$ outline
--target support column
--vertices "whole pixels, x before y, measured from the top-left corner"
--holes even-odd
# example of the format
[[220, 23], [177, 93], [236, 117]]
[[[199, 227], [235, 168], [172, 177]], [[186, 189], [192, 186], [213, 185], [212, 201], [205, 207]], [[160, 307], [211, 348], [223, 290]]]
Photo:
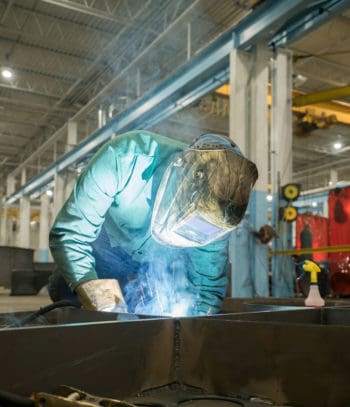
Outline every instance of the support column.
[[7, 196], [9, 196], [15, 192], [15, 185], [16, 181], [14, 175], [11, 174], [7, 176], [6, 193]]
[[231, 66], [230, 83], [231, 90], [230, 107], [230, 136], [238, 145], [246, 157], [256, 163], [259, 173], [259, 178], [251, 195], [250, 201], [245, 218], [232, 234], [230, 241], [230, 259], [232, 266], [232, 288], [231, 293], [232, 297], [265, 297], [269, 295], [269, 283], [268, 252], [267, 247], [255, 239], [252, 232], [267, 223], [267, 203], [266, 199], [268, 182], [268, 108], [267, 104], [269, 56], [266, 44], [258, 44], [252, 53], [248, 53], [235, 49], [231, 52], [230, 61]]
[[330, 186], [333, 188], [335, 188], [338, 181], [338, 171], [334, 169], [330, 169]]
[[237, 49], [232, 49], [230, 56], [230, 103], [229, 126], [229, 134], [231, 139], [238, 145], [242, 152], [242, 153], [246, 155], [249, 149], [249, 137], [246, 136], [249, 132], [249, 111], [250, 93], [249, 86], [253, 61], [253, 58], [251, 54]]
[[[16, 240], [19, 247], [30, 248], [30, 210], [31, 212], [30, 197], [28, 196], [22, 196], [20, 200], [19, 211], [19, 227], [16, 231], [17, 235]], [[24, 168], [21, 174], [21, 185], [24, 185], [26, 182], [26, 169]]]
[[45, 193], [41, 195], [40, 202], [41, 202], [40, 207], [40, 220], [39, 235], [39, 239], [38, 262], [49, 262], [49, 237], [50, 215], [49, 209], [50, 201], [50, 197]]
[[77, 130], [78, 130], [77, 126], [77, 122], [73, 121], [69, 120], [71, 121], [68, 121], [67, 132], [67, 136], [66, 153], [73, 149], [77, 144], [78, 136]]
[[52, 220], [54, 221], [58, 213], [62, 207], [65, 201], [65, 178], [64, 174], [56, 173], [54, 179], [54, 193], [53, 198], [54, 196], [53, 207], [53, 218]]
[[76, 182], [77, 176], [76, 172], [74, 171], [67, 171], [66, 175], [65, 192], [65, 201], [68, 199], [73, 189]]
[[104, 107], [102, 106], [101, 106], [98, 111], [98, 128], [102, 128], [106, 123], [106, 112]]
[[24, 196], [20, 199], [19, 214], [19, 227], [16, 232], [17, 232], [17, 244], [19, 247], [28, 248], [30, 247], [30, 208], [31, 210], [30, 201], [30, 196]]
[[1, 237], [0, 241], [1, 245], [7, 245], [7, 205], [5, 204], [3, 204], [1, 210], [1, 222], [0, 231]]
[[[273, 198], [273, 224], [276, 231], [278, 229], [279, 239], [273, 241], [274, 249], [290, 248], [292, 232], [292, 224], [284, 221], [279, 222], [279, 195], [281, 186], [282, 186], [292, 181], [292, 55], [290, 51], [282, 49], [278, 49], [272, 62], [271, 77], [272, 96], [271, 117], [271, 179]], [[272, 295], [275, 297], [289, 297], [294, 296], [294, 284], [295, 286], [294, 265], [291, 256], [276, 256], [272, 261]]]
[[137, 69], [136, 76], [136, 96], [138, 99], [141, 95], [141, 76], [140, 69]]
[[[269, 153], [268, 149], [269, 141], [269, 115], [267, 102], [268, 94], [269, 62], [270, 54], [265, 43], [257, 44], [254, 54], [254, 66], [251, 84], [251, 108], [249, 158], [256, 163], [259, 173], [259, 177], [252, 192], [249, 206], [250, 218], [254, 230], [258, 230], [264, 225], [268, 223], [268, 204], [267, 199], [269, 179], [268, 181], [268, 171]], [[268, 248], [267, 244], [263, 244], [257, 239], [251, 236], [253, 242], [251, 259], [254, 285], [254, 295], [258, 297], [269, 297], [269, 261]]]
[[[229, 134], [231, 139], [238, 145], [242, 152], [246, 155], [248, 150], [248, 139], [247, 135], [249, 126], [248, 119], [249, 97], [248, 86], [252, 62], [252, 58], [251, 54], [236, 49], [232, 49], [230, 56], [230, 102], [229, 125]], [[229, 244], [229, 249], [231, 268], [231, 297], [253, 297], [254, 291], [254, 285], [252, 273], [252, 266], [250, 260], [250, 234], [249, 221], [247, 215], [232, 233]]]
[[[78, 142], [78, 133], [77, 122], [70, 121], [68, 124], [67, 145], [66, 153], [67, 152], [68, 152], [76, 146]], [[64, 201], [68, 198], [71, 192], [72, 191], [76, 181], [76, 172], [74, 171], [67, 170], [65, 174], [66, 174], [65, 184], [64, 191]], [[101, 128], [105, 123], [105, 116], [104, 118], [104, 123], [101, 123]]]

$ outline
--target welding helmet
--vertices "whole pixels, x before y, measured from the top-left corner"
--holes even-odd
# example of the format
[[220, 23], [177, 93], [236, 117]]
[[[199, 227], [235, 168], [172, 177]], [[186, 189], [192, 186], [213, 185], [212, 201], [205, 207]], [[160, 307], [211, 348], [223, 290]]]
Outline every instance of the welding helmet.
[[200, 137], [171, 163], [165, 172], [157, 192], [152, 218], [151, 227], [152, 235], [156, 241], [162, 244], [178, 247], [196, 247], [206, 245], [232, 231], [241, 220], [247, 207], [251, 190], [258, 176], [258, 172], [255, 164], [244, 157], [238, 147], [227, 137], [214, 134], [207, 134]]

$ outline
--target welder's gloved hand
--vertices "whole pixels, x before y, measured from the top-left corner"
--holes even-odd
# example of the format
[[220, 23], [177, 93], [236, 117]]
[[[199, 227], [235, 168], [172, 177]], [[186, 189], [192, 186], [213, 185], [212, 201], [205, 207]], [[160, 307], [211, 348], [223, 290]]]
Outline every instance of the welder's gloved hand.
[[76, 289], [77, 295], [84, 309], [89, 310], [93, 310], [109, 312], [127, 312], [127, 307], [121, 290], [118, 281], [114, 279], [97, 279], [85, 282], [79, 285]]

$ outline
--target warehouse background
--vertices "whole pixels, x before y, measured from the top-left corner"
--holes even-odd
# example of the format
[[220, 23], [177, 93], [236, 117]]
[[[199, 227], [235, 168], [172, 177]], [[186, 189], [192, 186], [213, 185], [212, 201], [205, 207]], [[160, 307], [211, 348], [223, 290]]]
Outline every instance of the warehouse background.
[[[220, 6], [211, 0], [131, 0], [1, 0], [0, 5], [0, 127], [0, 192], [3, 202], [1, 213], [1, 240], [4, 245], [34, 248], [34, 260], [42, 261], [42, 251], [48, 250], [43, 241], [48, 238], [40, 232], [44, 222], [47, 231], [79, 173], [103, 140], [117, 136], [125, 116], [134, 125], [187, 141], [205, 132], [230, 133], [230, 109], [238, 110], [241, 106], [230, 106], [230, 89], [227, 75], [214, 75], [217, 86], [206, 92], [200, 91], [200, 82], [207, 83], [197, 60], [212, 46], [243, 25], [248, 17], [260, 14], [263, 23], [272, 27], [269, 34], [262, 31], [261, 41], [266, 43], [269, 58], [276, 56], [276, 45], [270, 41], [274, 34], [279, 46], [287, 49], [292, 60], [292, 181], [300, 184], [304, 199], [298, 203], [301, 213], [306, 211], [318, 216], [329, 216], [326, 195], [331, 188], [348, 186], [350, 178], [350, 141], [349, 86], [350, 60], [348, 45], [350, 37], [349, 6], [347, 1], [317, 1], [282, 3], [279, 9], [274, 1], [220, 1]], [[176, 75], [189, 65], [197, 79], [198, 85], [192, 95], [186, 93], [186, 100], [181, 99], [181, 89], [176, 95], [174, 106], [162, 110], [164, 117], [138, 119], [137, 106], [149, 97], [152, 102], [161, 96], [157, 89], [176, 84]], [[272, 165], [270, 161], [265, 189], [267, 194], [271, 193]], [[294, 39], [284, 46], [284, 29]], [[48, 197], [43, 215], [43, 196]], [[252, 41], [244, 48], [251, 53]], [[271, 108], [271, 88], [267, 104]], [[293, 12], [300, 17], [294, 21]], [[23, 213], [27, 214], [27, 223], [23, 218]], [[63, 161], [65, 170], [60, 170]]]
[[[350, 0], [0, 0], [0, 327], [0, 405], [32, 405], [35, 396], [38, 405], [51, 404], [58, 385], [74, 386], [61, 389], [65, 405], [85, 404], [93, 398], [98, 405], [110, 403], [102, 397], [118, 398], [136, 405], [238, 405], [248, 407], [275, 405], [334, 407], [350, 405], [349, 387], [350, 293], [350, 49]], [[182, 318], [167, 314], [156, 316], [87, 311], [70, 302], [52, 303], [44, 287], [54, 266], [48, 252], [48, 231], [83, 167], [103, 142], [135, 127], [151, 130], [188, 142], [205, 131], [228, 134], [258, 166], [260, 175], [253, 191], [246, 216], [230, 236], [231, 283], [219, 315]], [[318, 281], [325, 307], [305, 307], [305, 298], [310, 291], [310, 278], [297, 282], [299, 261], [312, 258], [321, 265]]]

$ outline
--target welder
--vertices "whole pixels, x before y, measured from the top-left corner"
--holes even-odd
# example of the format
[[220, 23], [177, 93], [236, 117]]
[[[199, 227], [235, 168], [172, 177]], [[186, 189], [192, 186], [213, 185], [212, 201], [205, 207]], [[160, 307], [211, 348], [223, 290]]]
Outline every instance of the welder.
[[214, 134], [206, 134], [198, 137], [190, 146], [180, 141], [145, 131], [134, 131], [117, 136], [101, 147], [81, 173], [70, 196], [58, 214], [50, 233], [50, 248], [58, 270], [52, 277], [48, 288], [53, 300], [76, 298], [88, 310], [136, 313], [154, 315], [201, 315], [217, 313], [225, 296], [228, 280], [228, 241], [230, 233], [243, 217], [249, 200], [250, 193], [258, 175], [256, 165], [244, 157], [238, 147], [226, 136]]

